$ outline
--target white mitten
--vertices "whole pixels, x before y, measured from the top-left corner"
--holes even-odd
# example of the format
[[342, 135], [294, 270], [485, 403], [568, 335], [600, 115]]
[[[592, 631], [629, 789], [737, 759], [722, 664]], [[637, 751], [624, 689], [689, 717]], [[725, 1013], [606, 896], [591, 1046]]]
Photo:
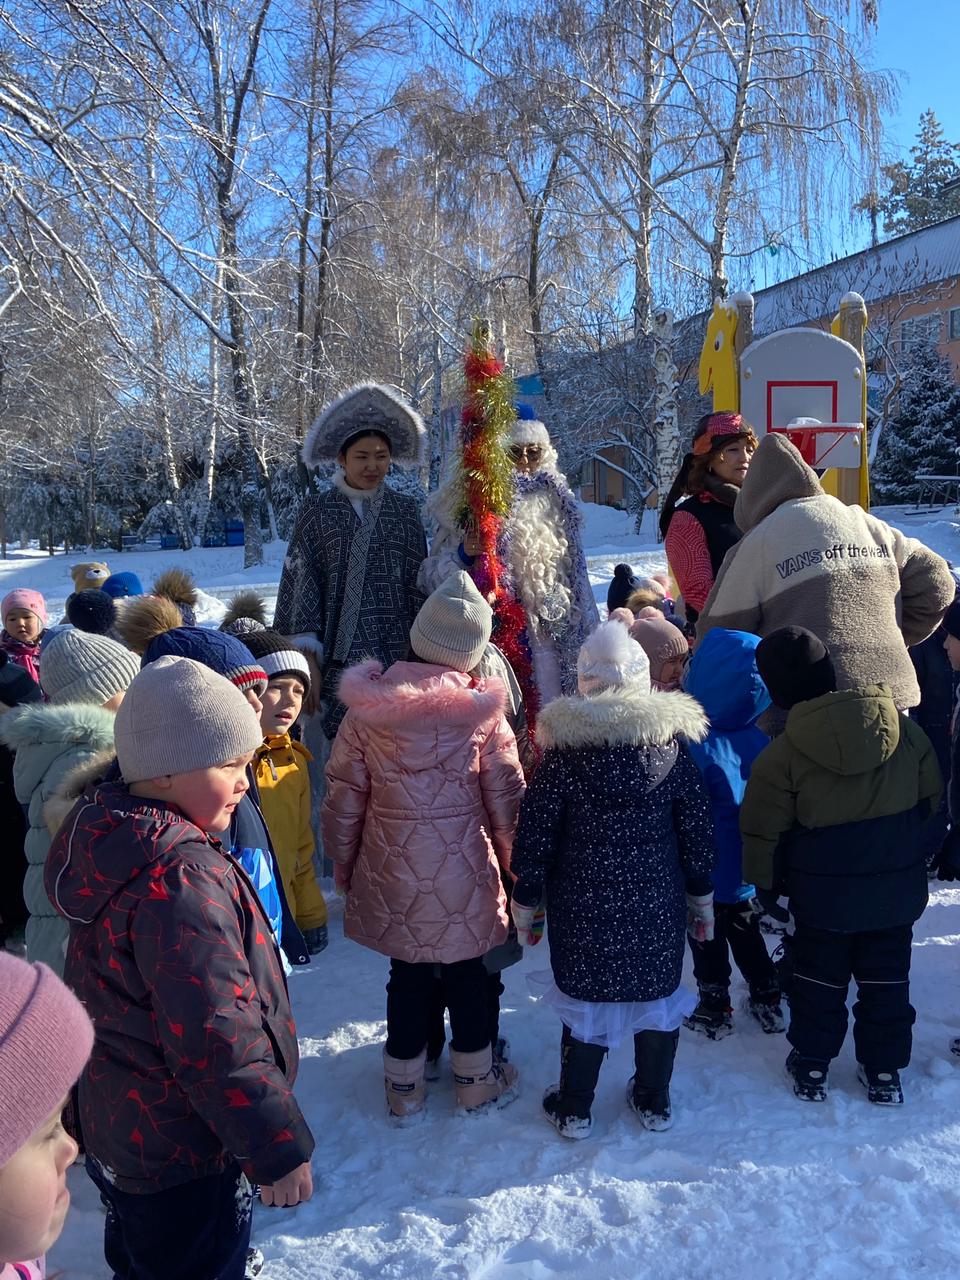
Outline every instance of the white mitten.
[[687, 912], [687, 932], [696, 942], [705, 942], [712, 941], [714, 937], [714, 896], [712, 892], [706, 895], [699, 896], [686, 894]]

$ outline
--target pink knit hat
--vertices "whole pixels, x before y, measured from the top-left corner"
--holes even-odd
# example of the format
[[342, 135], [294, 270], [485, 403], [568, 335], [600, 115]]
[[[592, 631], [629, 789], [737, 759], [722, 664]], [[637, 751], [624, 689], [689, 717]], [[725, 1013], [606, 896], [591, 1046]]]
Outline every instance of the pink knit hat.
[[0, 951], [0, 1167], [7, 1163], [49, 1115], [53, 1113], [78, 1078], [90, 1054], [94, 1037], [93, 1027], [81, 1003], [49, 968], [41, 963], [30, 964], [5, 951]]
[[689, 650], [689, 645], [682, 631], [674, 624], [667, 620], [658, 609], [650, 606], [641, 610], [630, 629], [631, 637], [639, 643], [647, 655], [650, 664], [652, 681], [658, 682], [664, 664], [672, 658], [686, 655]]
[[0, 602], [0, 619], [5, 619], [9, 611], [13, 609], [23, 609], [35, 614], [44, 627], [47, 623], [47, 611], [43, 596], [37, 591], [27, 588], [20, 588], [10, 591]]

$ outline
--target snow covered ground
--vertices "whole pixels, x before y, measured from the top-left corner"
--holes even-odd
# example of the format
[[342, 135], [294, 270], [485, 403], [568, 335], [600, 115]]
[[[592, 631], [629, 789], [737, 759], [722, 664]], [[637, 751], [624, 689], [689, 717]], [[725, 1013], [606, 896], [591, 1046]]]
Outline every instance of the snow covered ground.
[[[267, 1260], [263, 1280], [555, 1280], [588, 1277], [634, 1280], [741, 1280], [745, 1277], [898, 1280], [907, 1276], [952, 1277], [960, 1264], [957, 1211], [960, 1182], [960, 1064], [946, 1048], [960, 1029], [960, 889], [936, 888], [916, 931], [912, 992], [918, 1013], [913, 1062], [904, 1079], [907, 1102], [899, 1111], [870, 1107], [857, 1080], [849, 1043], [831, 1073], [831, 1097], [822, 1107], [796, 1101], [784, 1079], [785, 1037], [766, 1037], [740, 1013], [735, 1036], [712, 1044], [683, 1030], [674, 1081], [675, 1127], [662, 1135], [644, 1132], [624, 1104], [624, 1087], [632, 1068], [626, 1045], [606, 1062], [601, 1079], [592, 1138], [576, 1145], [560, 1139], [538, 1113], [541, 1091], [557, 1078], [559, 1023], [528, 997], [524, 975], [549, 963], [545, 943], [506, 973], [503, 1027], [522, 1075], [522, 1097], [501, 1113], [473, 1119], [454, 1119], [450, 1076], [431, 1087], [428, 1117], [419, 1128], [394, 1132], [385, 1122], [380, 1068], [387, 961], [342, 939], [338, 903], [331, 903], [331, 947], [306, 971], [293, 974], [291, 990], [301, 1038], [302, 1062], [298, 1093], [317, 1138], [315, 1198], [297, 1211], [258, 1209], [253, 1233]], [[264, 567], [244, 573], [240, 549], [104, 556], [114, 569], [133, 568], [148, 585], [161, 568], [186, 562], [205, 591], [202, 618], [214, 622], [231, 591], [243, 584], [274, 598], [284, 547], [274, 544]], [[585, 541], [598, 600], [603, 601], [614, 562], [628, 559], [639, 573], [663, 567], [663, 554], [648, 531], [636, 538], [621, 513], [589, 507]], [[102, 1219], [92, 1187], [80, 1169], [71, 1172], [74, 1206], [50, 1264], [66, 1280], [103, 1280]], [[35, 585], [58, 610], [70, 587], [68, 558], [32, 554], [0, 562], [0, 588]], [[954, 562], [960, 560], [960, 523], [951, 509], [923, 514], [898, 509], [880, 513]], [[735, 984], [735, 1006], [746, 992]]]

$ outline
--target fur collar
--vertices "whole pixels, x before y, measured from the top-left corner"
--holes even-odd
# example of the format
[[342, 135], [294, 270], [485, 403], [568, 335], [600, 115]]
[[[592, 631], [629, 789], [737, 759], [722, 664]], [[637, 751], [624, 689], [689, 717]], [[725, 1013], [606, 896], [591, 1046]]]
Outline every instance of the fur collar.
[[545, 749], [553, 747], [570, 748], [625, 745], [638, 746], [665, 746], [677, 737], [699, 742], [706, 736], [709, 726], [705, 713], [695, 699], [682, 692], [654, 692], [644, 694], [624, 688], [608, 689], [591, 696], [571, 696], [555, 699], [541, 711], [537, 722], [536, 735], [539, 745]]
[[347, 482], [345, 473], [339, 466], [334, 472], [332, 477], [334, 486], [350, 500], [357, 500], [368, 501], [373, 498], [381, 486], [374, 489], [364, 490], [356, 489]]
[[113, 743], [115, 714], [96, 705], [76, 704], [27, 704], [4, 715], [0, 721], [0, 739], [13, 750], [45, 744], [64, 745], [73, 744], [91, 747], [100, 751]]
[[338, 693], [342, 702], [366, 723], [393, 727], [404, 725], [416, 727], [418, 722], [440, 721], [475, 727], [492, 722], [505, 711], [507, 704], [506, 688], [496, 676], [476, 680], [462, 673], [425, 663], [395, 663], [385, 674], [380, 663], [371, 658], [346, 670], [341, 679]]

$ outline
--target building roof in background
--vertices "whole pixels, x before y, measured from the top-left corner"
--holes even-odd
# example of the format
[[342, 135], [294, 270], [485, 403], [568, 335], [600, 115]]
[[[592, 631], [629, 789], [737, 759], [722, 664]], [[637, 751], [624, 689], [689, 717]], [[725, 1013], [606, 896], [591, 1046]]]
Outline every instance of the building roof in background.
[[764, 333], [804, 323], [835, 312], [844, 293], [852, 291], [860, 292], [868, 305], [895, 294], [907, 293], [960, 274], [960, 219], [959, 215], [922, 229], [906, 233], [755, 293], [755, 332]]

